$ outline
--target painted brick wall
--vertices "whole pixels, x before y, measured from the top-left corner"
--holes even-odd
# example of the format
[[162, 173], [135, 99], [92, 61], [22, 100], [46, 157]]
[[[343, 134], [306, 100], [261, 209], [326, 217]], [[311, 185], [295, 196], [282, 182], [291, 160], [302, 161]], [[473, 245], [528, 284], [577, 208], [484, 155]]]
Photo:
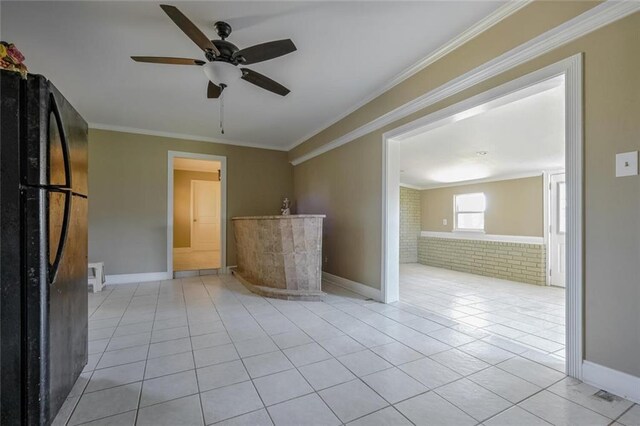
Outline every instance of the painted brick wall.
[[416, 263], [418, 260], [418, 239], [421, 229], [421, 191], [404, 187], [400, 187], [400, 263]]
[[464, 240], [421, 236], [418, 242], [418, 263], [448, 269], [532, 284], [546, 285], [546, 249], [544, 244], [507, 243], [503, 242], [468, 240]]

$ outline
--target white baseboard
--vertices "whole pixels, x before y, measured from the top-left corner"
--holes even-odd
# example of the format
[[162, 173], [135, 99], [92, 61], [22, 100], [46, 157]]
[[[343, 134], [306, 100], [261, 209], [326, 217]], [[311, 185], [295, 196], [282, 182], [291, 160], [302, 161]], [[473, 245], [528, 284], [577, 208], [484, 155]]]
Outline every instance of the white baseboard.
[[381, 301], [381, 294], [379, 290], [357, 282], [344, 278], [326, 272], [322, 272], [323, 281], [327, 281], [329, 283], [346, 289], [353, 292], [361, 295], [365, 297], [373, 299], [377, 301]]
[[616, 370], [588, 361], [584, 361], [582, 367], [582, 380], [589, 385], [602, 389], [621, 397], [640, 404], [640, 378], [620, 371]]
[[232, 270], [236, 269], [237, 267], [237, 265], [230, 265], [232, 266], [228, 266], [221, 268], [221, 273], [224, 274], [231, 274]]
[[166, 272], [153, 272], [151, 273], [145, 273], [123, 274], [107, 275], [105, 276], [106, 284], [123, 284], [156, 281], [171, 279], [171, 276]]

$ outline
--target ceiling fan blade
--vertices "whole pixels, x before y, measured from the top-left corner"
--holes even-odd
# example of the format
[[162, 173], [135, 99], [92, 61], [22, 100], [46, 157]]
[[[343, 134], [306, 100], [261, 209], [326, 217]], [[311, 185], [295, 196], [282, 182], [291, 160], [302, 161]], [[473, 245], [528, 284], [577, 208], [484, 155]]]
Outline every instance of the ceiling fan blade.
[[236, 57], [241, 56], [245, 59], [241, 64], [248, 65], [272, 59], [288, 54], [297, 50], [297, 49], [293, 42], [289, 39], [274, 41], [260, 44], [246, 48], [239, 51], [234, 55]]
[[203, 51], [212, 51], [217, 57], [220, 53], [212, 41], [208, 39], [206, 35], [188, 18], [174, 6], [168, 5], [159, 5], [163, 10], [186, 35], [200, 47]]
[[185, 65], [203, 65], [207, 62], [201, 60], [184, 58], [168, 57], [139, 56], [131, 56], [131, 60], [132, 59], [137, 62], [153, 63], [162, 64]]
[[218, 98], [221, 94], [224, 88], [215, 84], [210, 81], [208, 82], [207, 93], [207, 98], [213, 99]]
[[269, 78], [259, 73], [252, 70], [245, 68], [241, 68], [242, 76], [241, 78], [247, 81], [264, 89], [272, 92], [282, 96], [286, 96], [290, 91], [290, 90], [280, 84]]

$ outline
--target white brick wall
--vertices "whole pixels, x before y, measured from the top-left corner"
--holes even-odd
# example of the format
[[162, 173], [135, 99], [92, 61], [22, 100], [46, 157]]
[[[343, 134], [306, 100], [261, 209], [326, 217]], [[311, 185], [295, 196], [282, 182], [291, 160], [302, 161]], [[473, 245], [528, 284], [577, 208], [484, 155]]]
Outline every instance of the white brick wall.
[[544, 244], [531, 244], [470, 240], [465, 240], [430, 237], [420, 237], [418, 244], [418, 262], [422, 264], [481, 275], [540, 285], [546, 285], [546, 248]]
[[400, 263], [416, 263], [418, 260], [418, 239], [421, 229], [421, 195], [419, 190], [412, 189], [400, 186]]

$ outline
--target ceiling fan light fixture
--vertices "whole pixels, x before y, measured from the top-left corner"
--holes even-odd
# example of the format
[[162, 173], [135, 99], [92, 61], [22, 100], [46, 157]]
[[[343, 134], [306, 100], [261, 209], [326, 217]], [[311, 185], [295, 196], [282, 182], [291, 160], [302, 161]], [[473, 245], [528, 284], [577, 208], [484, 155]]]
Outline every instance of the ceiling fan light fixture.
[[208, 63], [203, 66], [204, 73], [211, 82], [217, 85], [221, 85], [223, 84], [227, 86], [241, 77], [242, 73], [235, 65], [226, 62], [218, 61], [214, 61]]

